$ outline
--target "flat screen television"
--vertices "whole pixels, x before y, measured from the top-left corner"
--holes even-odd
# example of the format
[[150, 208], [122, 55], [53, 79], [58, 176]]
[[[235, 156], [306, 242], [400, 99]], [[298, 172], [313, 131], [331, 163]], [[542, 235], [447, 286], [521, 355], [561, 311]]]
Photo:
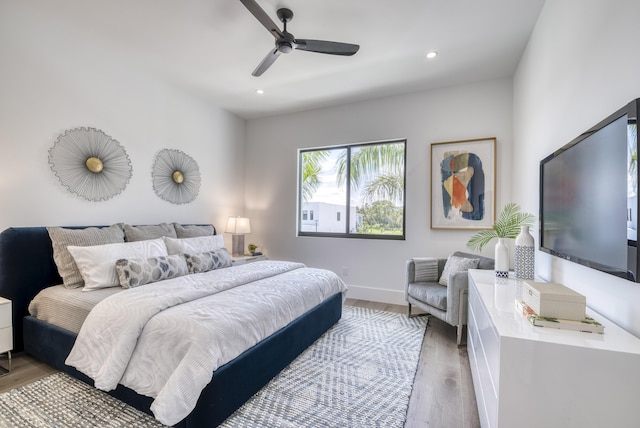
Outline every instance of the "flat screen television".
[[637, 113], [640, 107], [640, 99], [636, 99], [603, 120], [599, 123], [544, 159], [540, 163], [540, 189], [539, 236], [540, 250], [561, 258], [587, 266], [631, 281], [639, 282], [637, 242], [638, 238], [637, 218], [639, 210], [638, 199], [637, 134]]

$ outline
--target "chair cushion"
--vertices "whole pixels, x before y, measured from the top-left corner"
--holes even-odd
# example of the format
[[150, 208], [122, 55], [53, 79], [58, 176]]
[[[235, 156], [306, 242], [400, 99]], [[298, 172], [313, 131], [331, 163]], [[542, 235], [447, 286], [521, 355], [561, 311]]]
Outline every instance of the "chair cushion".
[[447, 311], [447, 288], [442, 286], [437, 283], [413, 283], [409, 284], [407, 294], [417, 300], [444, 311]]
[[469, 269], [473, 269], [477, 267], [479, 262], [478, 258], [467, 258], [451, 255], [447, 260], [442, 274], [440, 278], [439, 283], [441, 285], [448, 286], [448, 279], [451, 274], [458, 272], [463, 272]]

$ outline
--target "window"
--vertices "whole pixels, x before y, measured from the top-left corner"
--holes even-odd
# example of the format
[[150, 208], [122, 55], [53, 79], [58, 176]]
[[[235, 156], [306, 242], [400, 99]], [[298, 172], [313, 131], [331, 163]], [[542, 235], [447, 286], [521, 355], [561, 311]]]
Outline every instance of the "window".
[[389, 141], [300, 150], [298, 187], [299, 191], [298, 212], [298, 236], [317, 236], [392, 239], [404, 239], [405, 205], [405, 169], [406, 140]]

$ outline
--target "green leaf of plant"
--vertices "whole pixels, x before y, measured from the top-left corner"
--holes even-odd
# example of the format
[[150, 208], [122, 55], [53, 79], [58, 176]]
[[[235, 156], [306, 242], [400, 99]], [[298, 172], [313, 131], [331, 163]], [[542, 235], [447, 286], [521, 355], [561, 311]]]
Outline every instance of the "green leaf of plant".
[[473, 250], [480, 252], [484, 246], [493, 239], [497, 237], [495, 230], [483, 230], [475, 234], [471, 238], [467, 243], [467, 247]]
[[467, 243], [467, 247], [473, 250], [480, 252], [484, 246], [494, 238], [516, 238], [520, 232], [522, 226], [532, 226], [536, 217], [529, 213], [522, 213], [520, 207], [517, 203], [508, 203], [499, 215], [495, 222], [492, 230], [482, 230], [471, 237]]

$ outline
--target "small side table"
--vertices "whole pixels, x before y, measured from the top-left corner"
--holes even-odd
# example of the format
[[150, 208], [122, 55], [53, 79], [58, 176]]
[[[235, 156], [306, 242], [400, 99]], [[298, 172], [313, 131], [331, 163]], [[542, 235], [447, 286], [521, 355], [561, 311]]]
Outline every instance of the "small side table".
[[232, 257], [232, 266], [237, 266], [263, 260], [267, 260], [267, 257], [264, 255], [260, 255], [254, 256], [250, 255], [248, 256], [236, 256]]
[[7, 354], [8, 366], [4, 367], [0, 364], [0, 376], [3, 376], [7, 374], [11, 371], [11, 351], [13, 347], [12, 315], [12, 303], [10, 300], [0, 297], [0, 354]]

